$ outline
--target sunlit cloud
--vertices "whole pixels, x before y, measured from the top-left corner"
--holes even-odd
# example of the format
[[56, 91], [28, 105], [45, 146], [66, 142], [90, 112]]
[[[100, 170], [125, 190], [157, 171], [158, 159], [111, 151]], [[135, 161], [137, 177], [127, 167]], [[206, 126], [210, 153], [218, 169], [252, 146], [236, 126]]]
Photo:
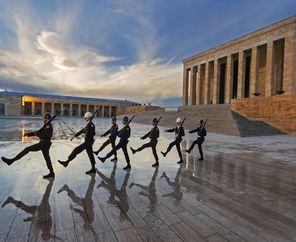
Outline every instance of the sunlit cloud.
[[[72, 40], [69, 34], [74, 27], [77, 10], [72, 15], [67, 13], [65, 18], [59, 13], [53, 13], [52, 19], [54, 20], [52, 25], [42, 23], [36, 12], [29, 5], [20, 10], [14, 5], [6, 4], [6, 11], [14, 12], [13, 16], [5, 14], [5, 22], [9, 24], [10, 29], [14, 34], [14, 41], [18, 45], [13, 47], [9, 45], [0, 46], [0, 88], [6, 88], [15, 87], [17, 83], [19, 87], [32, 87], [36, 90], [46, 90], [55, 93], [114, 98], [126, 98], [143, 102], [148, 102], [155, 99], [180, 96], [180, 84], [182, 69], [181, 64], [172, 64], [170, 60], [166, 60], [157, 56], [157, 42], [155, 38], [154, 28], [148, 17], [145, 17], [144, 8], [135, 1], [126, 1], [124, 6], [120, 2], [115, 3], [117, 7], [114, 13], [133, 19], [137, 24], [138, 30], [144, 28], [148, 31], [138, 33], [136, 28], [133, 33], [126, 33], [125, 37], [131, 41], [135, 48], [137, 58], [133, 63], [126, 65], [118, 62], [127, 58], [126, 56], [111, 56], [103, 54], [104, 50], [100, 50], [85, 45], [76, 40]], [[139, 11], [128, 11], [130, 3]]]

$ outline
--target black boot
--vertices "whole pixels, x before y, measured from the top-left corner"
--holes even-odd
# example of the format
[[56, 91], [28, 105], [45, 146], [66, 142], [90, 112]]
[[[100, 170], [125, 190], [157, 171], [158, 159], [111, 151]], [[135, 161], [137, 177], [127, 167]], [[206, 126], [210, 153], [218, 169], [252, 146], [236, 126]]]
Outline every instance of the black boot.
[[178, 164], [182, 164], [183, 162], [183, 160], [181, 160], [176, 163]]
[[110, 160], [114, 162], [117, 161], [117, 157], [113, 157], [115, 158], [112, 159]]
[[93, 153], [97, 156], [99, 153], [99, 149], [98, 151], [94, 151]]
[[136, 150], [131, 147], [130, 148], [133, 154], [134, 154], [138, 151]]
[[185, 150], [185, 152], [189, 153], [192, 152], [188, 149], [189, 150]]
[[126, 164], [128, 165], [122, 169], [125, 170], [131, 169], [131, 168], [130, 164]]
[[154, 167], [158, 167], [159, 166], [159, 162], [157, 161], [151, 166]]
[[103, 164], [105, 162], [106, 158], [102, 157], [97, 156], [99, 157], [98, 158]]
[[53, 178], [55, 177], [55, 173], [54, 172], [50, 172], [49, 174], [43, 176], [44, 179]]
[[90, 170], [85, 172], [85, 174], [92, 174], [96, 173], [96, 171], [95, 167], [92, 167]]
[[59, 163], [65, 167], [67, 167], [69, 163], [69, 161], [64, 161], [58, 160], [58, 164]]
[[161, 150], [161, 153], [165, 158], [167, 154], [166, 152], [162, 152]]
[[204, 158], [202, 157], [200, 158], [198, 159], [200, 160], [204, 160]]
[[1, 157], [2, 161], [8, 165], [10, 166], [15, 160], [14, 159], [10, 159], [3, 157]]

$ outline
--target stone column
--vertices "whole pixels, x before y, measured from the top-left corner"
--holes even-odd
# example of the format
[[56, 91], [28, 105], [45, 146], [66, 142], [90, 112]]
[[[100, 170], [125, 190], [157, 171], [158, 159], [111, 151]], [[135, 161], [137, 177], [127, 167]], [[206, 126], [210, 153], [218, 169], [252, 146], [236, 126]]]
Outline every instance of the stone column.
[[207, 61], [205, 64], [205, 71], [204, 86], [204, 104], [209, 104], [209, 80], [210, 82], [209, 77], [209, 64]]
[[237, 98], [239, 99], [243, 97], [243, 91], [244, 83], [243, 85], [244, 77], [244, 70], [245, 66], [244, 59], [244, 52], [242, 51], [239, 52], [238, 63], [238, 74], [237, 93]]
[[54, 102], [52, 102], [51, 105], [51, 113], [54, 114]]
[[214, 61], [214, 66], [213, 70], [214, 76], [213, 81], [212, 85], [213, 83], [213, 104], [217, 104], [219, 103], [218, 86], [219, 70], [219, 62], [216, 58]]
[[284, 61], [283, 80], [283, 89], [285, 92], [285, 94], [296, 94], [296, 43], [296, 35], [292, 35], [294, 36], [289, 36], [285, 38], [284, 49]]
[[81, 104], [78, 104], [78, 116], [81, 116]]
[[32, 115], [35, 116], [35, 101], [32, 101]]
[[70, 112], [69, 115], [70, 116], [74, 115], [73, 114], [73, 110], [72, 103], [70, 103], [69, 112]]
[[62, 101], [61, 103], [61, 109], [62, 111], [61, 116], [64, 116], [64, 110], [63, 112], [64, 106], [63, 107], [64, 103]]
[[266, 64], [266, 73], [265, 92], [265, 96], [270, 96], [275, 93], [274, 92], [273, 74], [274, 57], [273, 48], [273, 42], [269, 42], [268, 44], [267, 42], [267, 47]]
[[44, 102], [41, 102], [41, 115], [43, 116], [45, 112], [45, 106]]
[[190, 105], [196, 105], [196, 71], [197, 67], [196, 66], [192, 66], [194, 67], [191, 67], [191, 71], [190, 86]]
[[225, 89], [225, 103], [228, 104], [231, 102], [231, 95], [232, 79], [232, 59], [231, 55], [228, 55], [227, 57], [226, 68], [226, 72]]
[[188, 104], [188, 77], [189, 79], [188, 75], [188, 71], [186, 66], [184, 64], [183, 71], [183, 91], [182, 104], [183, 106], [187, 106]]
[[112, 117], [112, 106], [113, 105], [109, 106], [109, 117]]
[[252, 94], [257, 92], [257, 61], [258, 57], [257, 50], [257, 46], [252, 48], [251, 61], [250, 79], [250, 97], [251, 97], [254, 95]]

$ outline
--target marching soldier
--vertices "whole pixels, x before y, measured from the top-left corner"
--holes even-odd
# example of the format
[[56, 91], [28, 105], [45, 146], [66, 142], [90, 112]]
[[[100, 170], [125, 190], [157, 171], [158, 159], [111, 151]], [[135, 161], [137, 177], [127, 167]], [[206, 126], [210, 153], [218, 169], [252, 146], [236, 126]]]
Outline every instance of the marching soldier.
[[[98, 150], [94, 152], [95, 155], [99, 155], [97, 154], [102, 151], [104, 148], [110, 144], [112, 145], [112, 149], [116, 148], [115, 147], [115, 143], [117, 135], [118, 129], [118, 125], [116, 123], [116, 117], [113, 117], [112, 120], [112, 125], [110, 129], [100, 136], [103, 137], [104, 137], [110, 134], [109, 137], [102, 145]], [[114, 157], [111, 161], [117, 161], [117, 153], [115, 150]]]
[[50, 148], [52, 143], [51, 140], [53, 132], [53, 128], [51, 123], [49, 122], [52, 118], [50, 113], [45, 113], [43, 119], [44, 126], [38, 131], [25, 134], [24, 136], [27, 137], [37, 136], [40, 139], [39, 143], [27, 147], [18, 154], [13, 158], [10, 159], [5, 157], [2, 157], [3, 162], [10, 166], [12, 164], [26, 155], [30, 152], [42, 151], [43, 156], [46, 162], [47, 167], [49, 170], [49, 174], [48, 174], [42, 177], [44, 178], [48, 178], [56, 176], [55, 175], [52, 165], [49, 153]]
[[167, 153], [169, 153], [173, 146], [176, 146], [180, 160], [180, 161], [177, 162], [178, 164], [183, 163], [183, 159], [182, 157], [181, 150], [180, 146], [182, 141], [182, 137], [185, 136], [184, 128], [182, 127], [183, 123], [181, 118], [177, 118], [176, 123], [176, 127], [171, 129], [165, 130], [165, 132], [174, 132], [175, 134], [175, 141], [171, 142], [168, 147], [166, 151], [167, 152], [161, 152], [164, 157], [166, 157]]
[[117, 135], [120, 139], [119, 143], [115, 146], [115, 148], [110, 151], [105, 157], [97, 157], [104, 163], [106, 159], [107, 159], [116, 153], [117, 150], [122, 149], [123, 152], [126, 160], [127, 165], [123, 168], [124, 170], [131, 169], [130, 161], [127, 149], [127, 145], [129, 141], [128, 139], [129, 139], [131, 132], [131, 130], [129, 124], [129, 120], [127, 116], [124, 116], [122, 122], [124, 126], [121, 130], [117, 132]]
[[200, 126], [197, 128], [189, 131], [189, 133], [193, 133], [197, 132], [197, 139], [193, 141], [189, 149], [185, 150], [188, 153], [190, 153], [192, 149], [193, 149], [196, 144], [198, 144], [199, 154], [200, 152], [200, 159], [198, 160], [202, 160], [204, 159], [203, 155], [202, 144], [205, 140], [205, 138], [204, 138], [207, 134], [207, 132], [204, 126], [204, 121], [202, 120], [200, 120]]
[[95, 164], [95, 159], [93, 153], [93, 147], [95, 132], [95, 126], [92, 121], [93, 115], [91, 112], [86, 112], [84, 116], [84, 119], [87, 124], [84, 128], [77, 133], [70, 139], [71, 141], [76, 137], [80, 136], [81, 134], [85, 134], [85, 141], [74, 149], [70, 155], [69, 155], [67, 160], [65, 161], [58, 160], [59, 163], [65, 167], [67, 167], [70, 162], [71, 161], [79, 154], [85, 149], [87, 153], [91, 164], [91, 169], [88, 171], [86, 171], [86, 174], [89, 174], [96, 173]]
[[147, 143], [136, 149], [130, 148], [133, 154], [134, 154], [137, 152], [141, 151], [146, 148], [151, 147], [155, 159], [155, 163], [151, 166], [154, 167], [160, 166], [159, 165], [159, 161], [156, 149], [156, 146], [158, 142], [159, 134], [159, 128], [157, 127], [158, 121], [158, 119], [154, 118], [152, 121], [153, 127], [149, 132], [142, 137], [140, 138], [143, 140], [144, 140], [149, 137], [150, 138], [150, 142]]

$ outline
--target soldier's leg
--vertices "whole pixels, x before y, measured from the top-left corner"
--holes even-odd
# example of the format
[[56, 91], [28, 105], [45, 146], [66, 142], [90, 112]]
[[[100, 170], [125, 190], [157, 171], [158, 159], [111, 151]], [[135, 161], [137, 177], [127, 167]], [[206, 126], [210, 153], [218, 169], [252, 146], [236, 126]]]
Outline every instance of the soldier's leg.
[[122, 145], [122, 150], [124, 154], [127, 165], [127, 166], [122, 169], [130, 169], [131, 168], [130, 163], [130, 161], [127, 149], [127, 143]]
[[155, 163], [151, 166], [155, 167], [153, 166], [158, 166], [159, 165], [159, 161], [158, 163], [159, 159], [157, 153], [156, 147], [157, 143], [158, 142], [154, 143], [151, 145], [153, 155], [155, 159]]
[[204, 142], [201, 141], [199, 142], [198, 143], [198, 147], [200, 155], [200, 160], [203, 160], [203, 156], [202, 143]]
[[122, 143], [119, 142], [105, 157], [98, 157], [104, 164], [105, 160], [109, 158], [116, 153], [116, 151], [122, 148]]
[[189, 153], [190, 153], [194, 147], [198, 142], [197, 140], [194, 140], [191, 145], [189, 149], [187, 150], [185, 151]]
[[167, 153], [171, 152], [170, 151], [173, 147], [174, 146], [176, 145], [176, 140], [172, 142], [171, 142], [168, 147], [166, 151], [167, 152], [160, 152], [162, 153], [164, 157], [168, 154]]
[[131, 149], [133, 152], [134, 153], [141, 151], [146, 148], [151, 147], [151, 143], [149, 142], [150, 143], [146, 143], [144, 144], [140, 147], [136, 149], [132, 149], [131, 147]]
[[42, 145], [39, 143], [32, 145], [27, 147], [18, 154], [12, 159], [15, 161], [21, 159], [21, 158], [30, 152], [34, 152], [42, 150]]
[[181, 150], [181, 146], [180, 148], [181, 142], [176, 142], [176, 146], [177, 150], [180, 160], [178, 163], [183, 163], [183, 160]]
[[91, 170], [86, 172], [87, 174], [94, 173], [96, 172], [95, 167], [95, 157], [94, 159], [92, 144], [87, 144], [86, 147], [86, 151], [88, 155], [91, 165], [92, 169], [91, 167]]
[[65, 167], [67, 167], [70, 162], [71, 161], [80, 153], [86, 148], [86, 144], [85, 142], [75, 148], [68, 157], [69, 158], [65, 161], [58, 160], [59, 163]]
[[107, 139], [95, 153], [96, 154], [98, 154], [100, 152], [107, 146], [111, 143], [110, 140], [111, 139]]
[[52, 165], [51, 159], [49, 154], [49, 150], [51, 146], [51, 142], [50, 144], [45, 145], [43, 149], [42, 148], [42, 153], [44, 158], [46, 162], [47, 168], [49, 169], [50, 173], [49, 175], [54, 175], [54, 171]]
[[[114, 155], [114, 159], [113, 157], [112, 161], [117, 161], [117, 151], [115, 150]], [[115, 149], [116, 144], [115, 145], [115, 140], [113, 140], [111, 141], [112, 149]]]

